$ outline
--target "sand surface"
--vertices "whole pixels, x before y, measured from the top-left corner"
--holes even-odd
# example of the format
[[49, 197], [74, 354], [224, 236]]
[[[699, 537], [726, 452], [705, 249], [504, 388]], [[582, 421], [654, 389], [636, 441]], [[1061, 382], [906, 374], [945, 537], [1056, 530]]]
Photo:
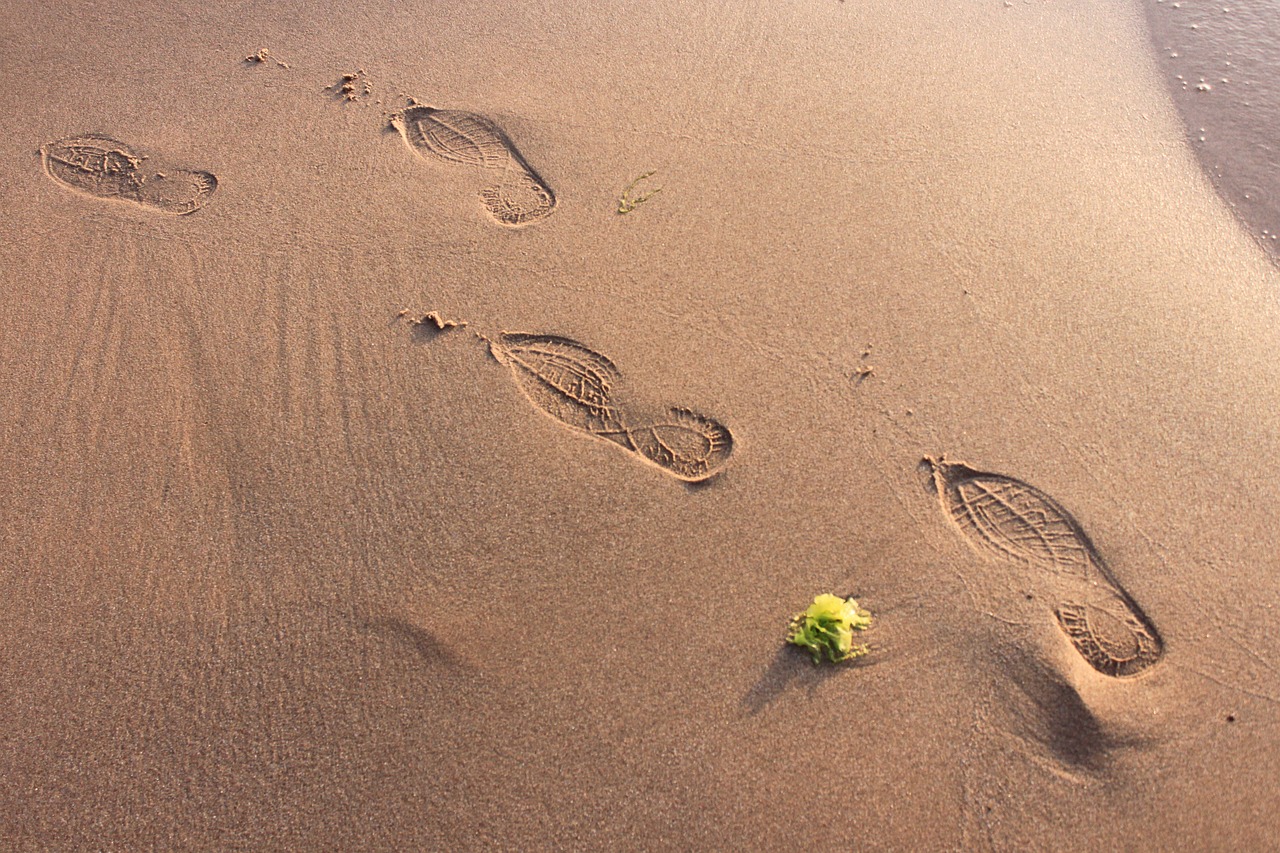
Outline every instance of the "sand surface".
[[[221, 2], [108, 4], [62, 0], [0, 10], [0, 221], [0, 378], [0, 556], [0, 840], [11, 849], [793, 849], [1260, 849], [1274, 842], [1280, 736], [1279, 533], [1280, 275], [1200, 169], [1139, 3], [886, 0], [712, 3]], [[854, 666], [820, 670], [782, 643], [788, 617], [825, 591], [853, 594], [874, 613], [873, 654]], [[1097, 595], [1133, 608], [1160, 646], [1135, 675], [1113, 678], [1085, 660], [1054, 611]], [[600, 358], [575, 401], [546, 395], [500, 333], [564, 337]], [[646, 437], [677, 406], [725, 429], [733, 445], [687, 483]], [[499, 133], [441, 156], [411, 104], [476, 116]], [[988, 476], [941, 491], [922, 459], [944, 455]], [[993, 490], [1006, 508], [975, 527], [948, 496]], [[656, 194], [625, 216], [616, 212], [623, 188], [647, 171]], [[411, 323], [433, 311], [466, 327]]]

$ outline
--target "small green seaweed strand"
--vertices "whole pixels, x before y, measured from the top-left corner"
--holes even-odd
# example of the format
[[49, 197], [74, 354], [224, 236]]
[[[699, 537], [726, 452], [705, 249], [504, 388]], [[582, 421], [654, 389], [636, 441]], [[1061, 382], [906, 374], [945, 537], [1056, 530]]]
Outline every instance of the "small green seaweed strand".
[[655, 175], [657, 170], [651, 170], [641, 175], [630, 182], [624, 190], [620, 198], [617, 213], [621, 216], [631, 212], [639, 206], [661, 192], [663, 188], [659, 187], [634, 198], [630, 195], [640, 182], [650, 178]]

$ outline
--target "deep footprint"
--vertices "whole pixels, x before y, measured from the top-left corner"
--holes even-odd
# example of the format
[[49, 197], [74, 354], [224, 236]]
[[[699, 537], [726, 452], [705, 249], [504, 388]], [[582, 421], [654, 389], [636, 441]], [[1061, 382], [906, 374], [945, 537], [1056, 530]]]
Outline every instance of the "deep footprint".
[[685, 409], [673, 408], [662, 422], [636, 427], [629, 424], [615, 397], [622, 375], [608, 358], [573, 340], [559, 336], [513, 333], [501, 333], [496, 340], [487, 340], [495, 360], [511, 369], [519, 388], [534, 405], [563, 424], [620, 445], [681, 480], [697, 483], [714, 475], [723, 467], [732, 452], [733, 440], [728, 429], [714, 420]]
[[524, 225], [543, 219], [553, 211], [556, 203], [554, 193], [524, 159], [504, 132], [493, 122], [481, 115], [457, 110], [442, 110], [424, 106], [413, 106], [399, 112], [391, 120], [410, 148], [422, 157], [504, 173], [496, 183], [482, 191], [481, 199], [486, 209], [500, 223], [510, 226]]
[[1078, 522], [1054, 499], [1026, 483], [1003, 475], [978, 471], [963, 464], [925, 458], [931, 467], [935, 487], [945, 512], [969, 543], [983, 553], [1049, 572], [1054, 580], [1057, 623], [1079, 654], [1096, 670], [1111, 677], [1135, 676], [1151, 667], [1163, 656], [1163, 644], [1155, 627], [1129, 595], [1115, 580]]
[[52, 180], [66, 187], [98, 198], [128, 201], [173, 215], [189, 214], [203, 206], [217, 187], [217, 179], [212, 173], [169, 167], [135, 151], [131, 146], [102, 134], [85, 134], [45, 144], [40, 149], [45, 171]]

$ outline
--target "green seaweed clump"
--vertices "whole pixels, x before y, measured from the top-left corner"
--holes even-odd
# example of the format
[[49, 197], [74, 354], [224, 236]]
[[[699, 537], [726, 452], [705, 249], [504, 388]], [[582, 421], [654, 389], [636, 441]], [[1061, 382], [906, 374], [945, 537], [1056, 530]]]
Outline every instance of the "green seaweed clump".
[[815, 597], [814, 602], [803, 612], [792, 618], [787, 638], [787, 642], [808, 649], [816, 666], [825, 659], [833, 664], [863, 656], [869, 653], [867, 644], [854, 644], [853, 639], [854, 631], [863, 631], [870, 627], [872, 619], [870, 613], [860, 608], [856, 600], [850, 598], [846, 600], [831, 594], [822, 594]]

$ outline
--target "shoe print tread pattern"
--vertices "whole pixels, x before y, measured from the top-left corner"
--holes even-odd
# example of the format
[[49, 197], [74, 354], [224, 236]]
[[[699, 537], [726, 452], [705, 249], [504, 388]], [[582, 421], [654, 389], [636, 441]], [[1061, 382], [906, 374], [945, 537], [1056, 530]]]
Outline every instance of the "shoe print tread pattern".
[[1161, 660], [1164, 645], [1157, 630], [1138, 605], [1114, 579], [1079, 523], [1055, 500], [1029, 484], [1005, 475], [979, 471], [963, 464], [929, 459], [935, 486], [945, 511], [966, 539], [981, 552], [1048, 573], [1056, 600], [1054, 611], [1057, 623], [1078, 653], [1098, 672], [1118, 679], [1140, 674]]
[[632, 430], [628, 433], [637, 451], [650, 461], [686, 481], [697, 481], [705, 478], [724, 464], [732, 450], [732, 438], [727, 428], [715, 421], [686, 409], [671, 408], [665, 421]]
[[444, 160], [487, 169], [506, 169], [513, 158], [513, 148], [502, 131], [493, 122], [482, 116], [464, 111], [436, 109], [424, 106], [415, 106], [402, 111], [394, 118], [394, 123], [409, 144], [416, 150]]
[[620, 415], [611, 396], [622, 377], [608, 359], [572, 340], [556, 336], [503, 333], [490, 347], [497, 361], [511, 368], [519, 386], [532, 403], [565, 424], [598, 435], [625, 435]]
[[514, 227], [534, 223], [550, 215], [556, 204], [555, 194], [523, 157], [501, 128], [484, 116], [464, 111], [439, 109], [422, 105], [415, 105], [400, 111], [391, 120], [410, 148], [424, 158], [465, 165], [482, 170], [501, 173], [495, 182], [481, 191], [480, 199], [485, 209], [500, 224]]
[[85, 134], [45, 144], [40, 149], [45, 172], [55, 183], [98, 198], [128, 201], [172, 215], [190, 214], [202, 207], [217, 188], [217, 179], [212, 173], [164, 166], [140, 154], [127, 144], [103, 134]]
[[728, 429], [717, 421], [684, 408], [671, 408], [660, 421], [635, 426], [617, 400], [621, 375], [610, 359], [574, 340], [558, 336], [504, 332], [488, 343], [496, 360], [511, 369], [518, 386], [533, 404], [562, 423], [624, 447], [673, 476], [688, 482], [702, 482], [720, 471], [732, 453], [733, 439]]

